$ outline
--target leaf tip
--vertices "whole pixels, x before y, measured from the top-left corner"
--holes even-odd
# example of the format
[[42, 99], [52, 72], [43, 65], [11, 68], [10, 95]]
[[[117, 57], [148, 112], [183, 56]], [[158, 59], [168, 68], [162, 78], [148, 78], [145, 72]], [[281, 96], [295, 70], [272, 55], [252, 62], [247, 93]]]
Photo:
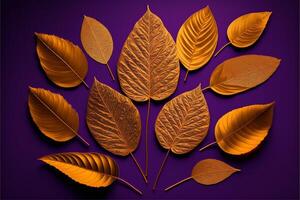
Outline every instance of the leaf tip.
[[147, 7], [147, 11], [150, 11], [150, 8], [148, 4]]

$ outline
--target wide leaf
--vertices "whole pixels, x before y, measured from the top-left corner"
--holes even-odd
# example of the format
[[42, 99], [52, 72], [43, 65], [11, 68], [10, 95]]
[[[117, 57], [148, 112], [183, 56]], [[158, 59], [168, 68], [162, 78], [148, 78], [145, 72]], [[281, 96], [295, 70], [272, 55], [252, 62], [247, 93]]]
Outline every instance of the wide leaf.
[[84, 80], [88, 70], [88, 64], [85, 56], [82, 51], [78, 46], [67, 40], [58, 37], [54, 35], [50, 35], [46, 34], [36, 33], [37, 39], [37, 44], [36, 48], [40, 63], [48, 78], [57, 85], [65, 88], [74, 87], [78, 85], [82, 82], [88, 87]]
[[246, 154], [252, 151], [258, 147], [268, 134], [272, 124], [273, 114], [274, 102], [269, 104], [260, 104], [247, 106], [236, 109], [229, 112], [222, 116], [218, 121], [215, 127], [215, 135], [216, 141], [219, 147], [225, 152], [232, 155], [241, 155]]

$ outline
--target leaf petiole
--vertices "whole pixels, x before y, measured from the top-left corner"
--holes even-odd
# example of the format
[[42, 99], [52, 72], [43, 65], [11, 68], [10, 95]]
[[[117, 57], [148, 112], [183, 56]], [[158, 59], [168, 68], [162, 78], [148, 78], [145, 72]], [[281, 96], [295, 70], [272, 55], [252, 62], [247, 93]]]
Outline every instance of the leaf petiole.
[[215, 145], [217, 142], [216, 141], [211, 143], [210, 143], [207, 145], [201, 148], [199, 151], [202, 151], [211, 146]]
[[192, 177], [191, 176], [189, 177], [184, 179], [170, 186], [163, 191], [167, 191], [183, 183], [184, 182], [185, 182], [191, 179]]

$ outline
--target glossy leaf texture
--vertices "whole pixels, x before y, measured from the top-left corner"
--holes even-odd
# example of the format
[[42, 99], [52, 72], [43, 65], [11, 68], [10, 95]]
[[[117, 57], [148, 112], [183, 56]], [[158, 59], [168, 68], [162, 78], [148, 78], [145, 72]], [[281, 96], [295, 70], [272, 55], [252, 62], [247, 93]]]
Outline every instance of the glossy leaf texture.
[[67, 141], [71, 139], [76, 136], [79, 126], [79, 118], [78, 114], [75, 110], [60, 94], [56, 94], [44, 89], [30, 87], [30, 90], [28, 102], [30, 113], [34, 122], [42, 133], [48, 137], [56, 141], [62, 142]]
[[160, 18], [153, 13], [148, 8], [145, 14], [138, 20], [133, 29], [127, 38], [122, 49], [118, 64], [118, 76], [122, 90], [128, 97], [136, 101], [143, 102], [151, 99], [156, 100], [161, 100], [166, 98], [172, 94], [176, 89], [180, 72], [179, 65], [179, 61], [177, 56], [175, 43], [172, 37], [165, 27]]
[[155, 128], [156, 136], [158, 140], [162, 147], [171, 151], [176, 154], [184, 154], [189, 152], [195, 148], [205, 137], [209, 128], [210, 118], [209, 112], [205, 98], [203, 94], [200, 85], [198, 87], [190, 91], [184, 93], [174, 98], [164, 105], [158, 116], [156, 120]]
[[216, 67], [212, 74], [210, 78], [210, 88], [214, 91], [220, 94], [225, 95], [231, 95], [239, 93], [250, 89], [266, 81], [275, 72], [279, 65], [281, 60], [277, 58], [269, 56], [257, 55], [244, 55], [228, 59]]
[[208, 6], [196, 12], [189, 17], [183, 24], [178, 32], [176, 44], [179, 58], [182, 64], [189, 70], [194, 70], [198, 69], [206, 64], [212, 57], [217, 45], [218, 37], [218, 30], [216, 22], [214, 18], [213, 14]]
[[88, 64], [86, 58], [82, 51], [78, 46], [67, 40], [58, 37], [54, 35], [50, 35], [46, 34], [36, 33], [37, 39], [37, 44], [36, 48], [40, 63], [48, 78], [57, 85], [63, 87], [68, 88], [77, 86], [82, 82], [88, 87], [84, 80], [88, 70]]
[[75, 181], [86, 186], [99, 188], [100, 187], [106, 187], [112, 184], [118, 176], [118, 168], [117, 164], [113, 159], [108, 156], [102, 154], [96, 153], [83, 153], [71, 152], [69, 153], [62, 153], [50, 155], [45, 156], [39, 159], [40, 160], [54, 167]]
[[111, 35], [108, 29], [101, 23], [92, 17], [84, 16], [84, 17], [81, 29], [81, 38], [82, 44], [87, 53], [95, 60], [100, 63], [105, 64], [107, 64], [112, 54], [113, 50], [113, 40]]
[[215, 127], [215, 135], [216, 141], [219, 147], [225, 152], [232, 155], [241, 155], [246, 154], [252, 151], [258, 147], [268, 134], [272, 124], [274, 102], [269, 104], [260, 104], [247, 106], [236, 109], [231, 111], [227, 113], [219, 119]]
[[227, 164], [221, 161], [214, 159], [206, 159], [197, 163], [194, 167], [192, 171], [192, 178], [197, 182], [204, 185], [211, 185], [216, 184], [224, 180], [230, 176], [234, 173], [240, 171], [239, 169], [234, 168]]
[[140, 140], [141, 126], [140, 116], [138, 110], [129, 98], [121, 94], [115, 90], [108, 86], [102, 83], [95, 79], [89, 95], [86, 120], [88, 127], [96, 141], [105, 149], [110, 152], [117, 155], [124, 156], [128, 155], [136, 149]]
[[237, 47], [242, 48], [248, 47], [250, 46], [258, 40], [264, 30], [271, 15], [271, 12], [256, 12], [254, 13], [250, 13], [239, 17], [232, 22], [229, 26], [227, 30], [227, 35], [230, 42], [232, 44]]

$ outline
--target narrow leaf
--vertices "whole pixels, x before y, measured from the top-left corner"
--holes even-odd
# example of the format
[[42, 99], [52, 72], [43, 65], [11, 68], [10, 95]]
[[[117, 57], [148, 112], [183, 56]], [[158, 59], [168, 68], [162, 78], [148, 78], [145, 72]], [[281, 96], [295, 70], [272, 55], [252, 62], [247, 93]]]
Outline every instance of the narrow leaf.
[[280, 59], [268, 56], [256, 55], [245, 55], [243, 56], [235, 57], [227, 60], [222, 63], [216, 67], [211, 76], [210, 81], [210, 88], [214, 91], [220, 94], [225, 95], [231, 95], [239, 93], [250, 89], [266, 81], [276, 70], [280, 63]]
[[34, 88], [30, 87], [30, 90], [28, 102], [30, 113], [34, 122], [43, 134], [52, 139], [56, 141], [61, 142], [67, 141], [71, 139], [77, 135], [84, 142], [88, 145], [86, 141], [78, 135], [79, 122], [79, 118], [78, 114], [72, 107], [61, 95], [50, 92], [50, 91], [38, 88]]
[[83, 81], [88, 71], [88, 64], [86, 59], [81, 49], [76, 45], [66, 40], [53, 35], [44, 34], [36, 33], [37, 39], [37, 44], [36, 48], [40, 63], [48, 78], [57, 85], [66, 88], [78, 86], [82, 81], [87, 88], [89, 86]]
[[54, 167], [75, 181], [86, 186], [99, 188], [100, 187], [106, 187], [112, 184], [116, 179], [124, 183], [139, 193], [142, 194], [139, 190], [124, 180], [118, 177], [119, 172], [117, 163], [110, 157], [102, 154], [96, 153], [85, 153], [71, 152], [69, 153], [62, 153], [50, 155], [45, 156], [39, 159], [40, 160]]
[[111, 35], [108, 29], [101, 23], [92, 17], [84, 16], [84, 17], [81, 29], [81, 41], [83, 46], [85, 50], [89, 55], [91, 57], [98, 62], [106, 65], [107, 66], [111, 76], [114, 80], [114, 77], [108, 64], [108, 62], [112, 54], [113, 50], [113, 40]]
[[272, 124], [273, 112], [274, 102], [269, 104], [253, 105], [239, 108], [231, 111], [227, 113], [219, 119], [215, 127], [215, 135], [216, 141], [219, 147], [225, 152], [229, 154], [236, 155], [241, 155], [246, 154], [256, 149], [267, 136]]
[[206, 7], [196, 12], [189, 17], [183, 24], [178, 32], [176, 44], [178, 52], [178, 56], [181, 62], [189, 71], [198, 69], [205, 65], [211, 58], [214, 52], [217, 45], [218, 37], [218, 31], [216, 22], [210, 9], [207, 5]]

